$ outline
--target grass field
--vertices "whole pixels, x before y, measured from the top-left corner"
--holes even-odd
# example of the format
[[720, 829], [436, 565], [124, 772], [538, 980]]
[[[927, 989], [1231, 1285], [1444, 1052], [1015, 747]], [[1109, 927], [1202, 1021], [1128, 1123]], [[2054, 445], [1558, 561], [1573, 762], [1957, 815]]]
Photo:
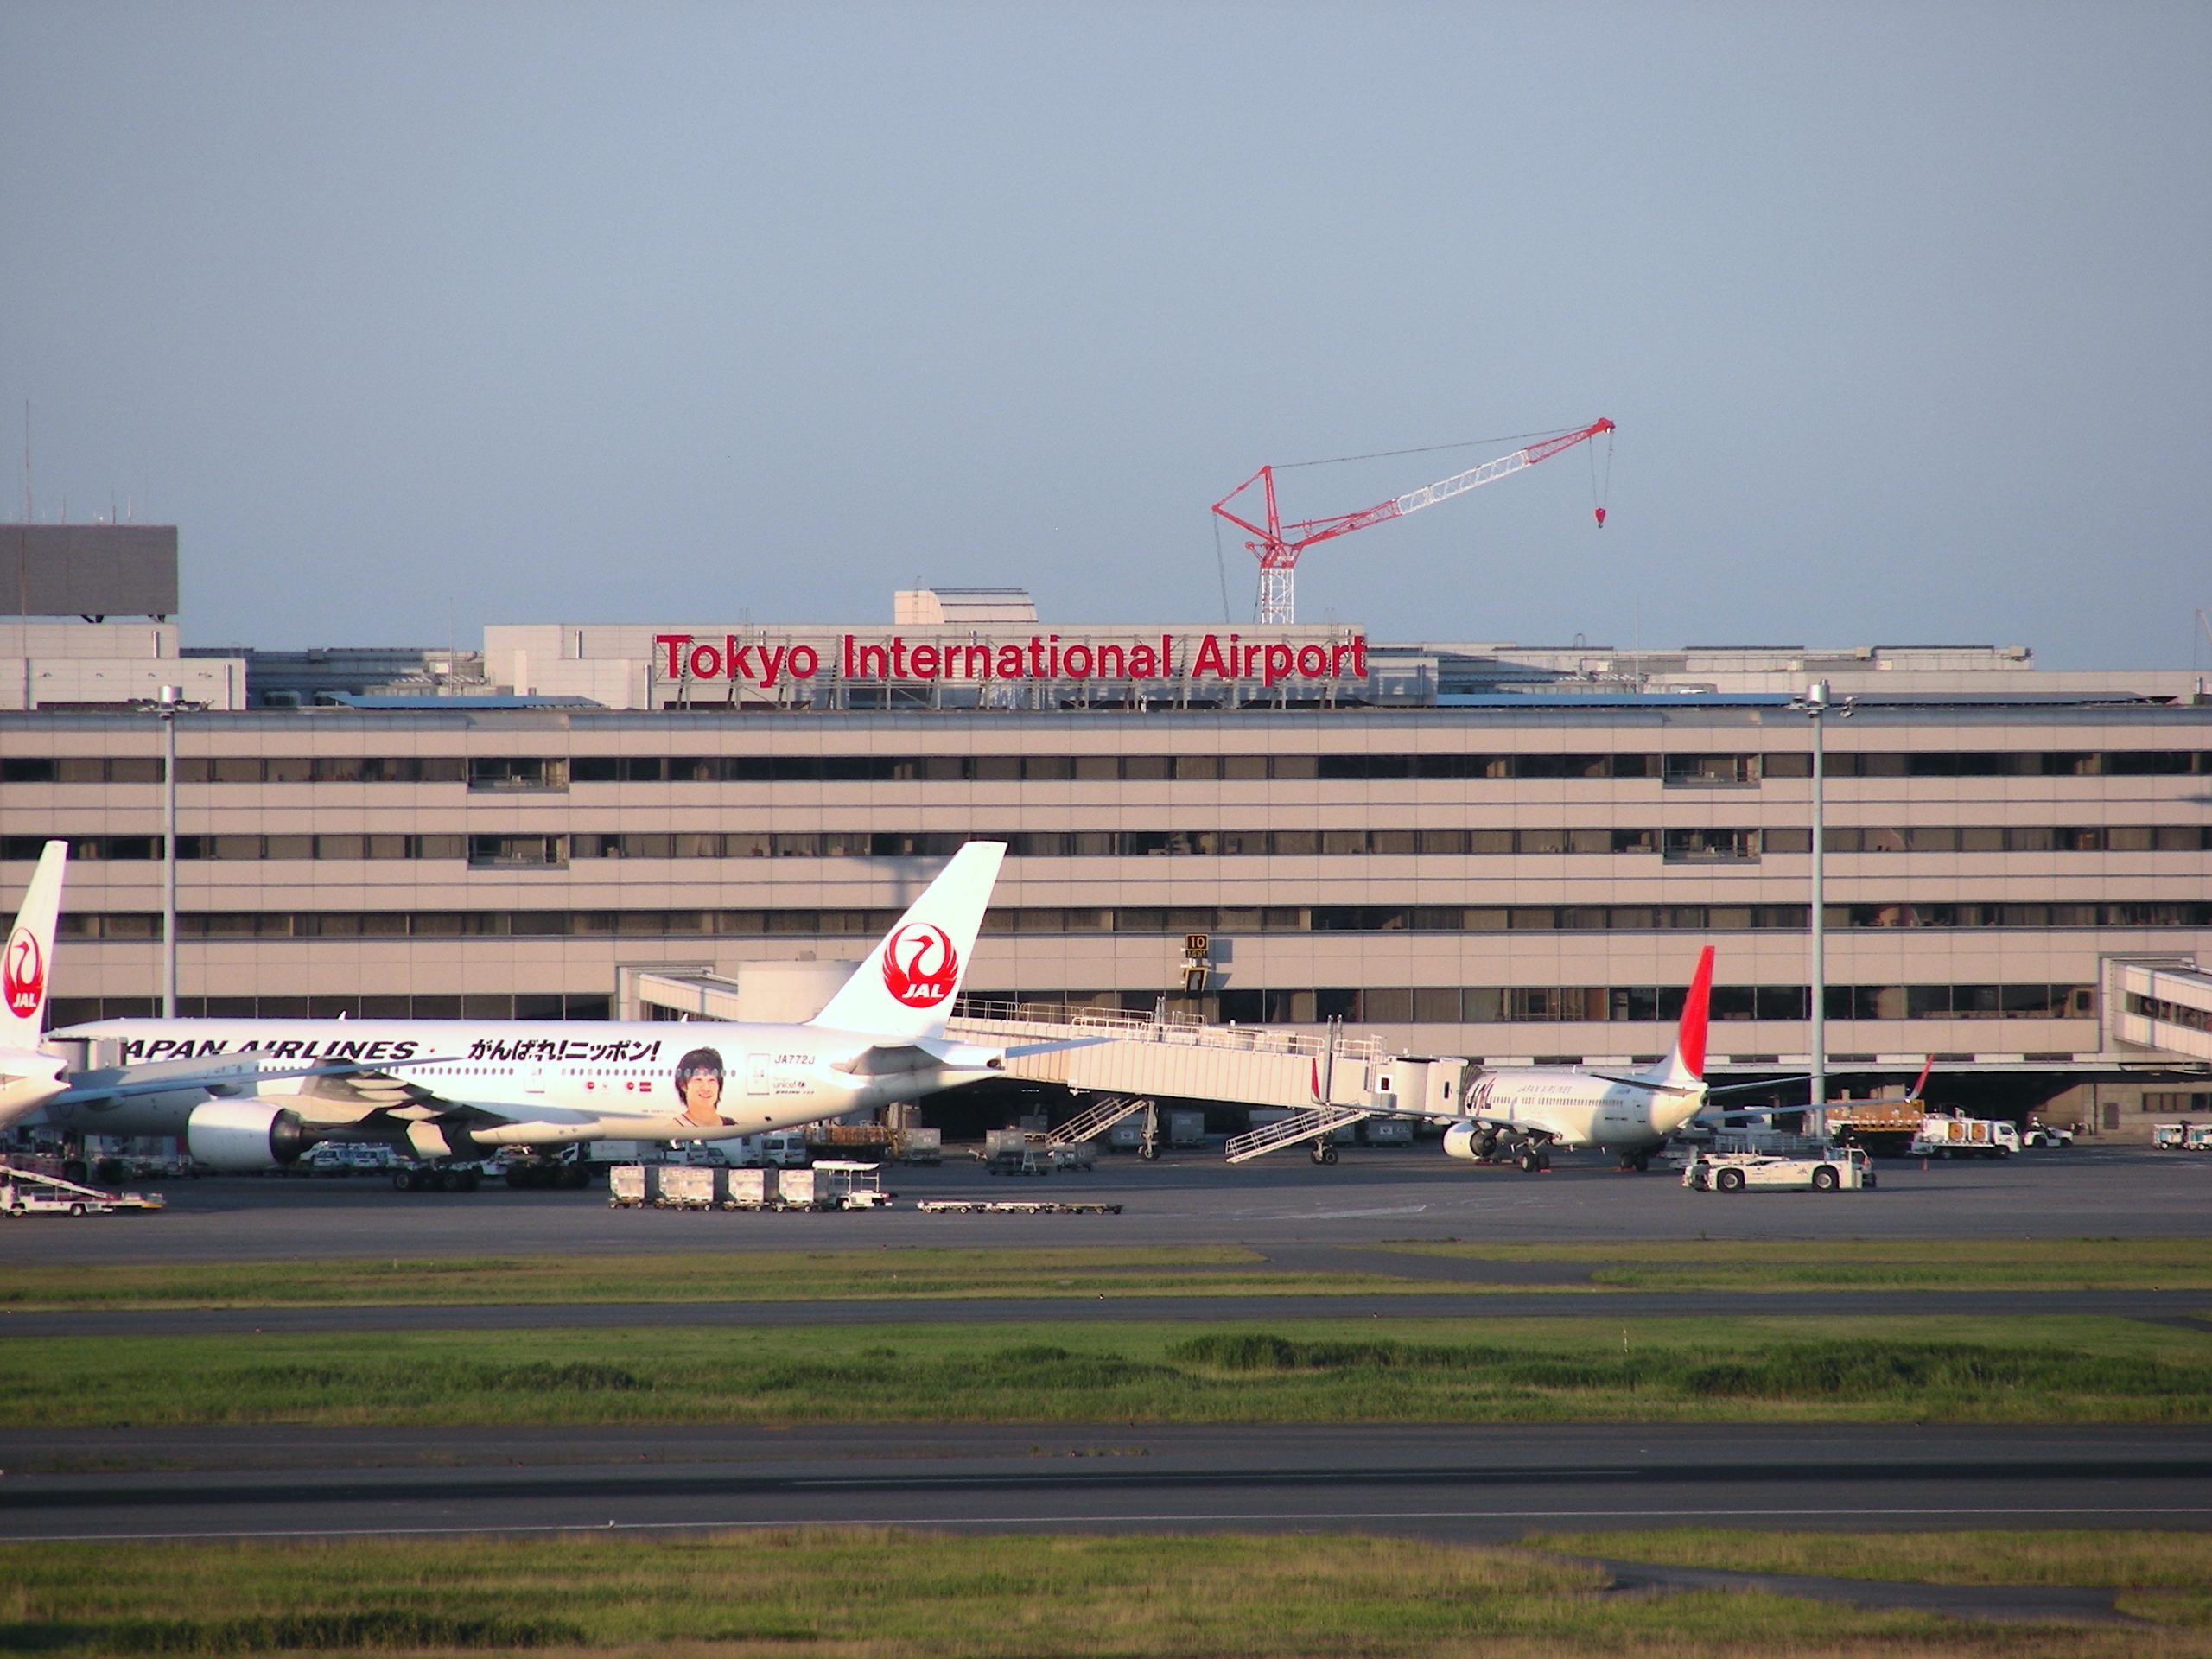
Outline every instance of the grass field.
[[1590, 1270], [1589, 1286], [1460, 1284], [1388, 1274], [1284, 1271], [1243, 1247], [1077, 1247], [1040, 1250], [920, 1249], [696, 1255], [372, 1260], [248, 1264], [78, 1266], [14, 1268], [0, 1283], [0, 1308], [29, 1309], [812, 1301], [1192, 1295], [1450, 1294], [1689, 1290], [2212, 1289], [2212, 1239], [2026, 1239], [2016, 1241], [1656, 1242], [1637, 1245], [1516, 1245], [1452, 1242], [1376, 1245], [1379, 1252], [1478, 1262], [1561, 1263]]
[[1433, 1288], [1414, 1281], [1278, 1271], [1251, 1249], [1227, 1246], [999, 1250], [916, 1249], [691, 1255], [365, 1260], [169, 1266], [142, 1264], [20, 1268], [0, 1279], [0, 1308], [268, 1307], [341, 1306], [544, 1305], [575, 1303], [791, 1302], [1191, 1294], [1306, 1294]]
[[545, 1330], [219, 1337], [13, 1338], [0, 1347], [0, 1416], [16, 1427], [139, 1427], [205, 1423], [481, 1425], [885, 1421], [1111, 1423], [1378, 1421], [2184, 1422], [2212, 1421], [2212, 1342], [2188, 1330], [2101, 1318], [1884, 1319], [1643, 1320], [1631, 1329], [1600, 1320], [1394, 1321], [1387, 1331], [1366, 1320], [1246, 1322], [1206, 1328], [1163, 1322], [738, 1329]]
[[670, 1539], [602, 1538], [134, 1547], [121, 1574], [111, 1548], [96, 1545], [0, 1546], [0, 1651], [50, 1654], [616, 1652], [932, 1659], [937, 1656], [1359, 1656], [1422, 1659], [1602, 1653], [1628, 1656], [1989, 1656], [1989, 1659], [2200, 1659], [2212, 1653], [2212, 1632], [2193, 1628], [1985, 1625], [1753, 1594], [1611, 1595], [1599, 1570], [1541, 1550], [1451, 1546], [1369, 1537], [960, 1537], [875, 1531], [811, 1531]]
[[2053, 1238], [2009, 1240], [1911, 1240], [1656, 1242], [1647, 1245], [1508, 1245], [1458, 1242], [1389, 1243], [1376, 1248], [1390, 1252], [1457, 1260], [1587, 1264], [1596, 1286], [1609, 1289], [1641, 1291], [1913, 1290], [2212, 1290], [2212, 1238]]

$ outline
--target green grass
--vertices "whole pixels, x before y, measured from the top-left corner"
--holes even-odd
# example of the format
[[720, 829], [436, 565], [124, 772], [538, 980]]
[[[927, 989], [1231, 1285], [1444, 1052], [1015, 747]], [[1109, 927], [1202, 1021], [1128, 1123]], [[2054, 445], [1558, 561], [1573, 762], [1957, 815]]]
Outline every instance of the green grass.
[[2026, 1238], [2018, 1240], [1697, 1241], [1619, 1244], [1507, 1245], [1459, 1242], [1400, 1242], [1375, 1247], [1390, 1252], [1473, 1262], [1558, 1262], [1590, 1265], [1594, 1284], [1605, 1289], [1634, 1291], [1922, 1290], [2212, 1290], [2212, 1238]]
[[[1249, 1249], [1224, 1246], [1007, 1250], [930, 1249], [425, 1260], [407, 1257], [308, 1262], [19, 1268], [0, 1279], [0, 1309], [518, 1305], [982, 1299], [1213, 1294], [1269, 1295], [1434, 1291], [1436, 1285], [1387, 1277], [1275, 1271]], [[712, 1232], [712, 1219], [700, 1218], [701, 1232]]]
[[1163, 1322], [715, 1330], [461, 1332], [229, 1337], [16, 1338], [0, 1347], [0, 1418], [20, 1428], [237, 1423], [481, 1425], [788, 1422], [1288, 1423], [1329, 1421], [2202, 1422], [2212, 1420], [2212, 1339], [2189, 1331], [2101, 1318], [1933, 1320], [1899, 1318], [1643, 1321], [1632, 1329], [1594, 1320], [1412, 1321], [1248, 1322], [1204, 1329]]
[[676, 1538], [608, 1537], [133, 1546], [123, 1573], [111, 1545], [0, 1545], [0, 1651], [56, 1655], [264, 1652], [615, 1652], [888, 1659], [1046, 1654], [1118, 1659], [1212, 1655], [1433, 1659], [1601, 1653], [1630, 1656], [1987, 1656], [1989, 1659], [2203, 1659], [2212, 1649], [2202, 1631], [1972, 1625], [1917, 1614], [1872, 1612], [1758, 1594], [1608, 1595], [1599, 1571], [1533, 1551], [1357, 1536], [972, 1537], [861, 1530], [811, 1530]]
[[1397, 1243], [1376, 1250], [1472, 1262], [1554, 1262], [1589, 1268], [1588, 1287], [1459, 1284], [1388, 1275], [1280, 1270], [1245, 1247], [1078, 1247], [1038, 1250], [918, 1249], [429, 1260], [407, 1257], [310, 1262], [24, 1267], [0, 1279], [0, 1309], [37, 1310], [219, 1307], [978, 1300], [1214, 1295], [1511, 1294], [1682, 1290], [2155, 1289], [2212, 1291], [2212, 1239], [2057, 1239], [2008, 1241], [1710, 1242], [1580, 1245]]

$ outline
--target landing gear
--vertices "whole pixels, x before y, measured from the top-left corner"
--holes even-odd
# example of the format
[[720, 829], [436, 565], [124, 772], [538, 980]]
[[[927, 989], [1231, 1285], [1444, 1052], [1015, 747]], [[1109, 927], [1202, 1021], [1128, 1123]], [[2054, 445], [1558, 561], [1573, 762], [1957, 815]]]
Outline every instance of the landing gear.
[[469, 1192], [478, 1191], [481, 1179], [480, 1172], [474, 1167], [457, 1168], [442, 1166], [434, 1167], [400, 1169], [392, 1175], [395, 1190], [410, 1192], [428, 1191]]
[[1552, 1167], [1548, 1147], [1538, 1145], [1523, 1147], [1519, 1156], [1519, 1166], [1524, 1173], [1533, 1173], [1547, 1172]]
[[1337, 1148], [1332, 1145], [1317, 1141], [1311, 1148], [1309, 1156], [1315, 1165], [1336, 1165], [1339, 1160], [1339, 1155]]
[[1648, 1151], [1620, 1154], [1618, 1167], [1621, 1173], [1643, 1173], [1649, 1170], [1649, 1154]]

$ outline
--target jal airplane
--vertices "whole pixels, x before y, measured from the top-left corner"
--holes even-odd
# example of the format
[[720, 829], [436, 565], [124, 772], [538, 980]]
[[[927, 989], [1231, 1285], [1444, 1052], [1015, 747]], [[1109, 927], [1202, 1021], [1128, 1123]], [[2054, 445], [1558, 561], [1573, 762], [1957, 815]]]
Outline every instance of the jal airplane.
[[1709, 944], [1702, 951], [1687, 995], [1672, 1052], [1662, 1064], [1642, 1071], [1618, 1073], [1575, 1068], [1536, 1067], [1503, 1069], [1484, 1073], [1468, 1086], [1463, 1103], [1464, 1117], [1446, 1130], [1444, 1145], [1448, 1156], [1468, 1161], [1515, 1160], [1531, 1173], [1548, 1168], [1553, 1147], [1604, 1149], [1616, 1153], [1624, 1169], [1646, 1170], [1651, 1155], [1703, 1108], [1709, 1091], [1703, 1077], [1713, 951]]
[[548, 1024], [436, 1020], [123, 1019], [79, 1025], [52, 1033], [58, 1040], [87, 1044], [99, 1069], [78, 1072], [43, 1105], [46, 1122], [64, 1131], [107, 1135], [180, 1135], [195, 1160], [223, 1171], [264, 1170], [290, 1163], [317, 1141], [385, 1143], [427, 1161], [477, 1158], [503, 1147], [552, 1149], [601, 1138], [702, 1142], [784, 1129], [999, 1076], [1007, 1058], [1068, 1046], [1052, 1043], [1007, 1049], [950, 1042], [945, 1032], [1006, 849], [1001, 842], [970, 842], [961, 849], [813, 1020], [794, 1025], [724, 1022]]

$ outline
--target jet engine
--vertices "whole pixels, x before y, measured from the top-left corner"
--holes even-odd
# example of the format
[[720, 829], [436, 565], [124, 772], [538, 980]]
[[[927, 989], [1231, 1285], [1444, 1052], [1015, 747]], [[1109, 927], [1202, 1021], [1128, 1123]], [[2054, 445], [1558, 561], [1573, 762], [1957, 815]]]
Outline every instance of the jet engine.
[[1465, 1161], [1481, 1161], [1493, 1155], [1498, 1136], [1496, 1129], [1471, 1121], [1453, 1123], [1446, 1132], [1443, 1145], [1447, 1157]]
[[295, 1163], [312, 1141], [296, 1113], [252, 1100], [213, 1102], [194, 1109], [187, 1122], [185, 1138], [193, 1160], [219, 1171], [234, 1172], [264, 1171]]

